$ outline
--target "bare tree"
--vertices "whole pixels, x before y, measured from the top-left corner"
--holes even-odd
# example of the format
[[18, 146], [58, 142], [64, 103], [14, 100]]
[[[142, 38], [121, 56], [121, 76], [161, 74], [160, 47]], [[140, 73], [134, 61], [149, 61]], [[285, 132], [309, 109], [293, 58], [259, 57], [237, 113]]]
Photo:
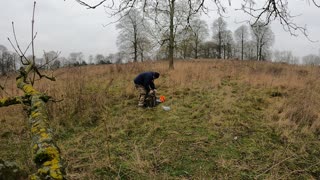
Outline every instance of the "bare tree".
[[237, 44], [240, 45], [241, 53], [241, 60], [245, 59], [244, 58], [244, 50], [245, 46], [244, 48], [245, 43], [249, 40], [249, 34], [248, 29], [246, 25], [241, 25], [240, 27], [235, 30], [234, 35], [235, 39]]
[[255, 25], [251, 27], [252, 36], [254, 41], [256, 45], [256, 58], [258, 61], [267, 59], [265, 58], [267, 54], [263, 54], [263, 52], [267, 52], [270, 47], [274, 42], [274, 35], [269, 25], [265, 25], [265, 23], [258, 21]]
[[[288, 32], [293, 35], [297, 35], [297, 32], [300, 32], [308, 38], [306, 27], [297, 25], [294, 21], [295, 15], [292, 15], [289, 8], [289, 0], [266, 0], [258, 2], [257, 0], [242, 0], [240, 7], [236, 7], [234, 8], [245, 13], [251, 16], [252, 18], [251, 24], [254, 24], [260, 21], [264, 22], [266, 26], [272, 21], [277, 21], [283, 26], [284, 30]], [[87, 2], [90, 0], [74, 0], [84, 6], [90, 9], [94, 9], [100, 5], [105, 4], [107, 8], [112, 10], [114, 15], [123, 11], [129, 9], [138, 5], [138, 4], [145, 10], [149, 8], [151, 4], [155, 5], [159, 4], [159, 0], [155, 0], [157, 3], [153, 4], [154, 1], [146, 0], [142, 1], [130, 0], [121, 0], [117, 1], [117, 3], [113, 0], [101, 0], [97, 3], [92, 5]], [[207, 13], [208, 11], [207, 3], [212, 2], [216, 5], [216, 9], [219, 14], [226, 13], [227, 7], [223, 5], [226, 1], [230, 7], [232, 5], [231, 0], [188, 0], [187, 2], [191, 14], [196, 14], [200, 12], [204, 12]], [[312, 4], [316, 7], [320, 8], [320, 5], [314, 0], [305, 0], [307, 4]], [[175, 0], [169, 0], [174, 6]]]
[[216, 43], [218, 47], [218, 58], [221, 59], [222, 57], [223, 43], [225, 36], [225, 35], [227, 31], [227, 23], [222, 19], [224, 18], [220, 17], [218, 19], [213, 22], [212, 27], [213, 34], [213, 38]]
[[233, 34], [232, 31], [228, 30], [224, 33], [223, 34], [222, 42], [223, 52], [223, 58], [225, 59], [234, 57], [233, 56], [233, 50], [234, 42], [232, 34]]
[[184, 30], [177, 34], [176, 35], [175, 40], [176, 38], [176, 56], [177, 58], [181, 58], [185, 59], [190, 58], [192, 57], [193, 47], [193, 40], [194, 42], [192, 30], [189, 28], [184, 29]]
[[69, 54], [68, 60], [71, 66], [72, 65], [79, 65], [84, 61], [84, 57], [82, 52], [73, 52]]
[[95, 56], [95, 60], [96, 64], [104, 64], [105, 62], [105, 58], [102, 54], [98, 54]]
[[5, 75], [9, 72], [15, 70], [15, 60], [16, 56], [12, 53], [8, 51], [6, 47], [2, 45], [0, 45], [0, 69], [1, 75]]
[[208, 26], [206, 22], [202, 20], [198, 19], [195, 19], [190, 22], [190, 26], [192, 31], [192, 37], [193, 44], [194, 58], [197, 59], [198, 57], [200, 44], [202, 43], [209, 34], [208, 31]]
[[148, 33], [149, 25], [147, 21], [143, 18], [140, 12], [136, 9], [131, 9], [127, 11], [129, 12], [125, 12], [122, 19], [120, 19], [120, 20], [116, 27], [120, 30], [118, 37], [117, 43], [121, 50], [124, 51], [128, 51], [133, 54], [133, 61], [136, 62], [138, 61], [138, 56], [142, 56], [141, 59], [143, 60], [144, 49], [149, 42], [148, 37]]
[[93, 62], [94, 58], [93, 55], [89, 55], [88, 59], [89, 61], [90, 66], [91, 64], [95, 64]]
[[273, 61], [276, 62], [286, 63], [293, 64], [298, 64], [299, 62], [299, 58], [293, 55], [292, 51], [279, 51], [277, 50], [273, 52]]
[[218, 55], [217, 50], [217, 46], [218, 46], [215, 42], [211, 41], [207, 41], [203, 43], [201, 43], [200, 48], [200, 57], [205, 58], [217, 58]]
[[44, 52], [43, 58], [45, 62], [44, 63], [41, 68], [48, 69], [50, 69], [54, 62], [59, 57], [60, 53], [61, 52], [52, 51], [48, 51], [50, 52]]
[[309, 65], [314, 65], [312, 66], [316, 65], [320, 65], [320, 56], [318, 56], [314, 54], [310, 54], [305, 56], [302, 58], [303, 63]]
[[[161, 0], [157, 0], [153, 2], [148, 1], [147, 3], [143, 4], [148, 6], [144, 8], [148, 17], [151, 18], [156, 26], [155, 30], [160, 30], [160, 38], [159, 42], [162, 46], [167, 45], [169, 64], [169, 68], [172, 69], [174, 68], [174, 60], [175, 50], [176, 44], [178, 44], [176, 36], [182, 33], [184, 28], [187, 26], [188, 21], [192, 18], [194, 11], [193, 6], [189, 6], [185, 1], [181, 0], [171, 0], [165, 1]], [[193, 0], [189, 0], [189, 3], [195, 4], [199, 1]]]

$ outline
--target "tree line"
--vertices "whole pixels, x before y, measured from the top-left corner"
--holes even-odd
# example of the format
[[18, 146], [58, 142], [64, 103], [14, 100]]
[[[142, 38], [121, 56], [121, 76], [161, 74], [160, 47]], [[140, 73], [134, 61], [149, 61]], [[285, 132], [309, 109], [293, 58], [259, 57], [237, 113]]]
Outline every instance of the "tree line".
[[[176, 23], [174, 34], [174, 57], [179, 59], [202, 58], [228, 59], [232, 58], [236, 59], [263, 60], [271, 59], [271, 53], [270, 49], [274, 41], [274, 35], [269, 25], [265, 25], [263, 22], [258, 22], [253, 26], [242, 25], [233, 32], [228, 29], [227, 22], [221, 17], [213, 21], [209, 29], [208, 24], [197, 16], [189, 19], [189, 22], [182, 22]], [[150, 58], [157, 59], [168, 59], [170, 54], [169, 36], [168, 31], [160, 32], [158, 25], [154, 25], [147, 19], [136, 9], [130, 9], [120, 20], [117, 25], [119, 32], [117, 43], [120, 51], [125, 53], [126, 57], [135, 62]], [[211, 28], [211, 36], [208, 34]]]
[[[189, 39], [185, 37], [180, 43], [177, 43], [177, 50], [175, 54], [176, 58], [182, 59], [215, 58], [227, 59], [229, 58], [241, 60], [257, 60], [257, 55], [261, 55], [260, 60], [271, 60], [275, 62], [294, 64], [320, 65], [320, 54], [309, 54], [300, 58], [296, 56], [290, 51], [280, 51], [278, 50], [272, 51], [263, 44], [261, 46], [257, 46], [252, 40], [248, 41], [246, 37], [250, 35], [247, 26], [241, 25], [234, 33], [233, 41], [221, 41], [220, 50], [219, 52], [219, 44], [214, 41], [214, 39], [207, 41], [201, 41], [200, 38]], [[116, 53], [111, 53], [107, 55], [100, 54], [84, 56], [86, 55], [81, 52], [72, 52], [66, 57], [60, 56], [58, 52], [54, 51], [45, 52], [42, 57], [35, 57], [36, 65], [39, 69], [54, 70], [58, 68], [65, 67], [81, 66], [97, 64], [117, 64], [129, 62], [142, 62], [146, 60], [156, 60], [165, 59], [167, 55], [167, 48], [163, 46], [152, 56], [151, 51], [147, 51], [146, 49], [138, 49], [137, 52], [136, 61], [134, 58], [134, 53], [130, 53], [130, 46], [119, 47], [120, 51]], [[23, 66], [20, 61], [21, 57], [17, 54], [8, 50], [4, 45], [0, 45], [0, 75], [6, 75], [11, 72], [16, 72], [19, 68]], [[147, 44], [144, 45], [149, 48], [151, 48]], [[30, 54], [27, 58], [32, 58]], [[228, 31], [229, 36], [231, 31]], [[261, 51], [258, 48], [260, 47]]]
[[[150, 1], [146, 0], [142, 1], [122, 0], [116, 1], [100, 0], [95, 5], [86, 0], [74, 0], [89, 9], [94, 9], [103, 5], [108, 13], [115, 17], [119, 15], [121, 24], [118, 24], [118, 28], [122, 31], [119, 39], [123, 39], [130, 43], [119, 45], [121, 48], [131, 46], [129, 53], [133, 53], [133, 60], [137, 62], [138, 56], [145, 55], [145, 48], [142, 54], [139, 53], [141, 42], [148, 42], [149, 38], [145, 36], [138, 36], [140, 35], [147, 34], [156, 39], [149, 44], [148, 47], [160, 46], [163, 52], [159, 56], [165, 56], [169, 61], [169, 69], [174, 69], [173, 59], [180, 56], [186, 52], [185, 50], [189, 48], [188, 43], [189, 38], [187, 36], [186, 43], [184, 40], [188, 32], [194, 33], [191, 22], [203, 13], [208, 14], [208, 12], [214, 9], [218, 15], [223, 16], [226, 12], [232, 5], [232, 1], [216, 0], [190, 0], [186, 1], [180, 0], [158, 0]], [[255, 51], [255, 59], [260, 60], [267, 59], [267, 53], [265, 52], [274, 40], [271, 32], [268, 27], [271, 21], [278, 21], [285, 31], [293, 35], [300, 33], [308, 38], [307, 28], [299, 25], [294, 22], [295, 16], [291, 14], [288, 4], [288, 0], [265, 0], [261, 2], [253, 0], [242, 0], [237, 10], [241, 11], [249, 17], [247, 21], [251, 25], [252, 39], [256, 43], [251, 45]], [[232, 48], [232, 39], [229, 31], [223, 33], [219, 30], [224, 30], [226, 24], [218, 20], [214, 28], [216, 32], [212, 35], [217, 42], [214, 42], [216, 46], [215, 55], [210, 57], [226, 58], [229, 56], [235, 56], [236, 52], [236, 48]], [[148, 23], [144, 24], [146, 18], [152, 21], [152, 28], [148, 28]], [[320, 7], [318, 3], [314, 1], [307, 1], [308, 4], [312, 4], [316, 7]], [[244, 57], [244, 42], [242, 42], [241, 55], [242, 60]], [[197, 49], [193, 56], [198, 57]], [[134, 37], [126, 40], [127, 35]], [[139, 34], [139, 29], [145, 32]], [[249, 59], [253, 56], [250, 52]], [[181, 41], [184, 41], [182, 45], [180, 46]], [[120, 44], [124, 41], [119, 40]], [[193, 48], [198, 49], [197, 45]], [[142, 15], [138, 14], [142, 11]], [[157, 41], [157, 44], [152, 43]]]

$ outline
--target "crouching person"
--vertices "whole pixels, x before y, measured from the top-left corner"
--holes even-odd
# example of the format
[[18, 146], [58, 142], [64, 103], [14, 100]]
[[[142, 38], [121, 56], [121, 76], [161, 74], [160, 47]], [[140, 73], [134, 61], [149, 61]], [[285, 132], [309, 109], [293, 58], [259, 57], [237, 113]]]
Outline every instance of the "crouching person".
[[138, 106], [140, 107], [144, 107], [145, 105], [145, 100], [147, 95], [150, 94], [155, 93], [156, 89], [154, 82], [155, 79], [159, 78], [160, 74], [157, 72], [144, 72], [140, 74], [134, 79], [134, 83], [136, 88], [139, 92], [140, 96], [139, 97], [139, 101]]

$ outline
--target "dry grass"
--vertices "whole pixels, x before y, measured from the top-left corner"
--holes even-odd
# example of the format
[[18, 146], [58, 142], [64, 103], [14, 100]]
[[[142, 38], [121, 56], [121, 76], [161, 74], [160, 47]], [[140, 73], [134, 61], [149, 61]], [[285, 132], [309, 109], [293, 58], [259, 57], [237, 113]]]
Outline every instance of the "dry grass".
[[[42, 81], [37, 84], [38, 89], [63, 102], [48, 104], [53, 128], [64, 156], [68, 163], [68, 179], [104, 179], [108, 177], [115, 179], [202, 179], [210, 178], [227, 179], [231, 178], [260, 179], [289, 179], [298, 175], [302, 178], [312, 179], [319, 175], [318, 159], [309, 160], [319, 154], [315, 152], [320, 129], [319, 108], [320, 97], [319, 76], [320, 68], [250, 61], [214, 60], [199, 60], [195, 61], [176, 61], [174, 70], [168, 70], [166, 62], [153, 62], [63, 68], [56, 71], [57, 82]], [[1, 146], [0, 156], [9, 159], [12, 155], [21, 154], [18, 158], [21, 166], [30, 167], [30, 160], [25, 161], [28, 157], [28, 127], [20, 105], [0, 109], [2, 127], [0, 133]], [[161, 76], [156, 82], [160, 94], [167, 97], [166, 104], [173, 109], [165, 114], [160, 107], [153, 110], [136, 109], [137, 94], [134, 89], [133, 80], [138, 73], [151, 70], [160, 72]], [[21, 92], [15, 89], [14, 75], [7, 80], [6, 89], [9, 95], [17, 95]], [[1, 98], [8, 95], [1, 91]], [[300, 161], [299, 156], [304, 157], [305, 162]], [[0, 79], [2, 84], [6, 79]], [[19, 146], [19, 151], [13, 152]], [[7, 143], [14, 140], [13, 144]], [[233, 140], [236, 136], [239, 140]]]

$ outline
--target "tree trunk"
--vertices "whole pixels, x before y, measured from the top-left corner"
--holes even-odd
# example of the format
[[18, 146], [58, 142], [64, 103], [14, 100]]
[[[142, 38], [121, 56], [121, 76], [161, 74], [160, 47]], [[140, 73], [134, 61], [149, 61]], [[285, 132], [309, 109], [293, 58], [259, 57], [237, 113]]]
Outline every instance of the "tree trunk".
[[138, 62], [137, 61], [138, 56], [137, 58], [138, 55], [138, 47], [137, 32], [137, 27], [134, 25], [133, 29], [134, 27], [134, 43], [133, 41], [134, 49], [134, 62]]
[[243, 60], [244, 48], [244, 37], [242, 36], [244, 36], [242, 31], [241, 38], [241, 60]]
[[218, 34], [219, 38], [218, 36], [219, 40], [218, 51], [218, 59], [221, 59], [222, 55], [222, 39], [220, 30], [219, 30]]
[[171, 1], [170, 8], [170, 24], [169, 31], [170, 29], [169, 46], [169, 69], [174, 69], [174, 61], [173, 63], [174, 59], [173, 60], [174, 56], [174, 18], [175, 4], [175, 0], [171, 0], [170, 3]]
[[198, 39], [196, 39], [195, 48], [195, 59], [198, 59], [198, 43], [199, 45]]
[[257, 42], [256, 53], [256, 58], [259, 62], [259, 51], [260, 41], [258, 38]]

